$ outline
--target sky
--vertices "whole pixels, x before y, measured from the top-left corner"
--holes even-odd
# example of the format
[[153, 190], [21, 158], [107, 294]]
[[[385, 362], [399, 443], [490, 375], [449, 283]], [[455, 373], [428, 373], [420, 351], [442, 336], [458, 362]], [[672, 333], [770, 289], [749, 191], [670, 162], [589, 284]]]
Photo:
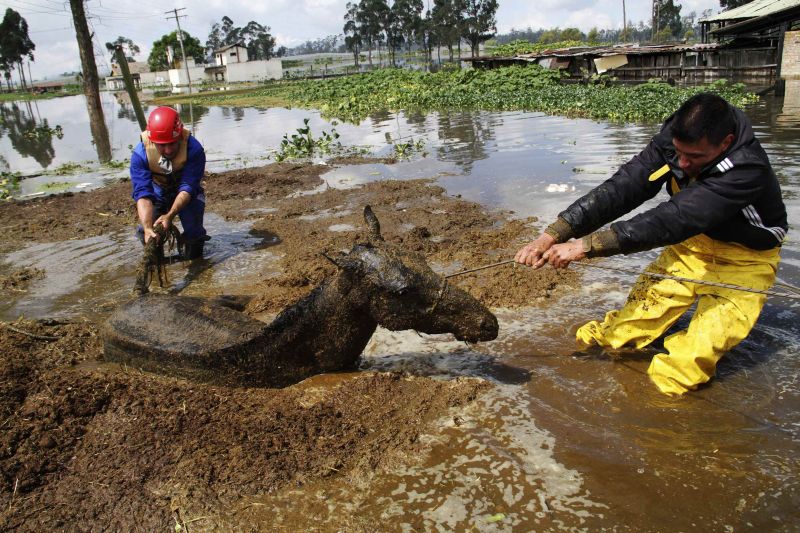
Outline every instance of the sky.
[[[109, 56], [103, 44], [122, 36], [132, 39], [142, 49], [136, 60], [146, 60], [153, 42], [176, 28], [175, 19], [167, 19], [166, 10], [186, 8], [178, 12], [182, 29], [205, 43], [212, 24], [227, 16], [239, 27], [252, 20], [269, 27], [278, 44], [291, 48], [306, 41], [341, 33], [347, 0], [210, 0], [189, 2], [185, 0], [88, 0], [86, 7], [91, 29], [95, 32], [95, 52], [100, 73], [108, 72]], [[19, 12], [28, 23], [30, 37], [36, 47], [30, 69], [35, 80], [57, 77], [62, 73], [80, 70], [80, 60], [68, 0], [0, 0], [0, 7], [3, 12], [9, 7]], [[594, 27], [602, 28], [622, 28], [622, 0], [499, 0], [497, 23], [499, 33], [506, 33], [512, 29], [567, 27], [576, 27], [585, 32]], [[626, 14], [629, 21], [649, 20], [651, 2], [647, 0], [626, 0]], [[712, 9], [715, 13], [720, 11], [718, 0], [675, 0], [683, 6], [681, 15]]]

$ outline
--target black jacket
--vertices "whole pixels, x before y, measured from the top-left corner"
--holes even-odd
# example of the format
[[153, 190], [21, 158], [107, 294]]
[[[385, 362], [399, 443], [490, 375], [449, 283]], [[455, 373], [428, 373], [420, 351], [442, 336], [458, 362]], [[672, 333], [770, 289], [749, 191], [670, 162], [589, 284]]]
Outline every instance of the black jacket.
[[569, 225], [568, 235], [560, 231], [560, 240], [588, 235], [607, 223], [621, 217], [651, 198], [664, 186], [671, 198], [655, 207], [628, 220], [613, 223], [611, 239], [605, 239], [604, 252], [593, 255], [611, 255], [617, 253], [631, 253], [677, 243], [701, 233], [718, 240], [737, 243], [756, 250], [770, 249], [780, 245], [788, 230], [787, 216], [778, 181], [765, 152], [753, 133], [750, 121], [741, 110], [734, 108], [736, 123], [735, 139], [727, 151], [701, 171], [698, 179], [691, 181], [679, 167], [670, 131], [671, 116], [644, 150], [624, 165], [608, 180], [575, 202], [558, 216]]

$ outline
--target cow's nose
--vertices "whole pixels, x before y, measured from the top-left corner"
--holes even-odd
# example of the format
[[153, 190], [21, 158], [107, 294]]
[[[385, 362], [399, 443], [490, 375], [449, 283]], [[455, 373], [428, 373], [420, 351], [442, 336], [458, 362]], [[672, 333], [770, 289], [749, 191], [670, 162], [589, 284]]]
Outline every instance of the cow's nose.
[[498, 336], [499, 328], [497, 320], [494, 315], [490, 315], [483, 317], [481, 322], [480, 327], [482, 334], [482, 340], [493, 340]]

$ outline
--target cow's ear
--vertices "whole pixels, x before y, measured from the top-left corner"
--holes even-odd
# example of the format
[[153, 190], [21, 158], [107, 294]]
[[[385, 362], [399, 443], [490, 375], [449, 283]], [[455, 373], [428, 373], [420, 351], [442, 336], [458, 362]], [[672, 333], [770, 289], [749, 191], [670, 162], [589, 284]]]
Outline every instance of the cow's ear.
[[368, 204], [364, 209], [364, 218], [368, 228], [368, 233], [370, 241], [384, 241], [383, 237], [382, 237], [380, 228], [380, 224], [376, 216]]

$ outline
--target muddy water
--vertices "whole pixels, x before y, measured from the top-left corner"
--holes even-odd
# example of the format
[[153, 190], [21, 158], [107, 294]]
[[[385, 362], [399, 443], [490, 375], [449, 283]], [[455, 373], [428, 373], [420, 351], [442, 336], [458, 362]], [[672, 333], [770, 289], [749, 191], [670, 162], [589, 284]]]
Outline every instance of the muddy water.
[[[379, 331], [365, 351], [364, 369], [399, 370], [445, 378], [462, 375], [485, 377], [498, 385], [468, 409], [453, 413], [428, 437], [432, 452], [402, 468], [377, 473], [369, 480], [337, 479], [253, 500], [251, 521], [291, 530], [323, 529], [530, 531], [607, 529], [661, 531], [795, 530], [800, 522], [800, 328], [794, 301], [770, 299], [752, 335], [722, 361], [714, 385], [677, 401], [659, 395], [643, 374], [653, 352], [575, 353], [572, 333], [580, 324], [622, 304], [632, 278], [587, 269], [579, 287], [557, 301], [535, 302], [525, 309], [496, 310], [502, 327], [499, 340], [472, 347], [441, 337]], [[345, 188], [372, 180], [435, 176], [449, 192], [547, 222], [570, 202], [602, 181], [616, 166], [637, 152], [655, 130], [649, 126], [615, 126], [521, 112], [376, 116], [358, 126], [337, 125], [345, 143], [369, 145], [376, 153], [387, 153], [386, 137], [424, 139], [429, 156], [398, 164], [338, 168], [325, 176], [328, 186]], [[131, 285], [137, 250], [130, 234], [41, 246], [36, 244], [2, 259], [6, 264], [47, 269], [48, 283], [36, 282], [27, 297], [2, 304], [3, 317], [102, 314]], [[309, 115], [314, 129], [331, 127], [312, 111], [210, 109], [201, 115], [195, 128], [213, 159], [233, 152], [238, 164], [252, 163]], [[197, 272], [175, 265], [176, 290], [212, 295], [246, 277], [264, 273], [276, 258], [269, 252], [270, 237], [249, 234], [247, 225], [233, 225], [209, 215], [211, 260]], [[748, 111], [781, 179], [792, 225], [800, 213], [800, 97], [792, 84], [786, 101], [771, 99]], [[789, 283], [800, 286], [800, 239], [791, 230], [778, 276]], [[642, 268], [654, 253], [604, 260], [606, 265]], [[325, 375], [307, 385], [330, 386], [342, 377]], [[76, 257], [90, 257], [88, 269], [78, 270]], [[124, 138], [135, 137], [135, 128], [120, 121], [125, 129]], [[16, 161], [5, 145], [1, 145], [6, 160]], [[126, 152], [117, 140], [115, 155]], [[537, 275], [521, 268], [519, 275]]]

